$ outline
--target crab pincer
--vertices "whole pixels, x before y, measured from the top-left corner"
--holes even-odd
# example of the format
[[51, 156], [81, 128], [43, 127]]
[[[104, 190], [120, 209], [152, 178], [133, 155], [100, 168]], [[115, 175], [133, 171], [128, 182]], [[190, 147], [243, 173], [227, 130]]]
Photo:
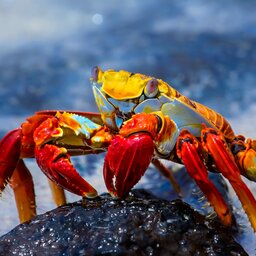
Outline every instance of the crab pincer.
[[154, 151], [154, 145], [153, 140], [149, 134], [144, 132], [138, 132], [125, 137], [118, 135], [113, 139], [108, 149], [104, 164], [104, 178], [107, 188], [109, 192], [113, 197], [122, 198], [126, 197], [129, 193], [132, 188], [140, 179], [144, 174], [148, 167], [152, 159]]

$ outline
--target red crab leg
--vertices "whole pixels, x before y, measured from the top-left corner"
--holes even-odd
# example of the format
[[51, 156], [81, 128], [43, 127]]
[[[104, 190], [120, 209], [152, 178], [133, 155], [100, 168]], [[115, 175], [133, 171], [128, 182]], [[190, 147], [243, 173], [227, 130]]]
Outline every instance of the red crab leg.
[[33, 181], [31, 175], [20, 156], [22, 152], [22, 128], [18, 128], [5, 135], [3, 139], [0, 142], [0, 192], [4, 189], [8, 181], [14, 192], [17, 207], [20, 221], [21, 222], [27, 221], [36, 215], [35, 201], [34, 186]]
[[6, 134], [0, 142], [0, 192], [4, 189], [8, 181], [12, 175], [18, 162], [20, 157], [21, 139], [22, 134], [21, 129], [22, 128], [18, 128]]
[[223, 175], [229, 181], [236, 193], [250, 221], [255, 232], [256, 230], [256, 201], [254, 197], [249, 189], [243, 181], [240, 175], [240, 171], [237, 166], [234, 160], [233, 156], [229, 150], [227, 145], [223, 137], [217, 132], [211, 128], [204, 128], [202, 131], [203, 145], [205, 149], [209, 151], [214, 159], [218, 169]]
[[228, 207], [223, 198], [215, 186], [208, 178], [208, 173], [206, 167], [203, 162], [202, 158], [200, 154], [199, 144], [195, 137], [187, 130], [183, 130], [180, 134], [177, 143], [177, 153], [179, 157], [183, 162], [190, 176], [194, 179], [196, 183], [205, 195], [219, 217], [225, 225], [230, 225], [232, 220], [229, 208]]
[[54, 145], [47, 144], [42, 147], [36, 148], [35, 152], [35, 156], [38, 164], [41, 169], [46, 175], [50, 179], [59, 185], [73, 193], [90, 198], [97, 197], [97, 191], [87, 182], [81, 177], [75, 169], [70, 161], [70, 158], [65, 148], [60, 148]]
[[20, 221], [21, 223], [31, 219], [32, 217], [36, 216], [36, 206], [35, 199], [34, 186], [31, 174], [25, 165], [22, 159], [20, 159], [12, 176], [10, 180], [10, 185], [14, 192], [17, 207]]

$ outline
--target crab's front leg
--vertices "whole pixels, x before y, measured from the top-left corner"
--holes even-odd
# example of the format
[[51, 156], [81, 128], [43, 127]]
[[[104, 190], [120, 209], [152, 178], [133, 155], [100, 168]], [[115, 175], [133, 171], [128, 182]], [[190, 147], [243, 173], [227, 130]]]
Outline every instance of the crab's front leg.
[[104, 126], [99, 125], [84, 117], [67, 113], [57, 113], [55, 117], [50, 118], [43, 122], [34, 132], [34, 140], [36, 145], [35, 150], [35, 155], [38, 165], [46, 175], [46, 176], [57, 184], [75, 194], [88, 197], [97, 197], [97, 191], [86, 181], [81, 177], [72, 164], [70, 160], [70, 155], [78, 155], [103, 152], [109, 144], [112, 139], [112, 136]]

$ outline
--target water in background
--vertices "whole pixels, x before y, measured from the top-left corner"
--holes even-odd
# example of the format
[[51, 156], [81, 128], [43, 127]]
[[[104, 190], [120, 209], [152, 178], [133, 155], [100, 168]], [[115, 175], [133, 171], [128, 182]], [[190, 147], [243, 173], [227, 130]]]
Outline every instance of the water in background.
[[[105, 3], [99, 0], [91, 1], [49, 0], [39, 1], [25, 0], [21, 1], [0, 0], [0, 125], [0, 138], [9, 130], [16, 127], [28, 116], [41, 109], [71, 109], [87, 111], [96, 111], [89, 80], [91, 66], [98, 65], [104, 69], [125, 69], [130, 71], [143, 73], [161, 78], [173, 85], [180, 91], [191, 98], [209, 106], [220, 112], [229, 119], [237, 132], [249, 136], [255, 136], [256, 118], [256, 29], [255, 2], [238, 0], [234, 1], [206, 1], [200, 0], [192, 1], [141, 1], [129, 0], [122, 1], [110, 0]], [[75, 158], [76, 167], [101, 192], [106, 191], [102, 179], [102, 157], [96, 162], [97, 156]], [[32, 171], [35, 183], [38, 202], [38, 212], [41, 213], [55, 207], [50, 200], [50, 193], [46, 179], [41, 173], [32, 159], [26, 162]], [[0, 234], [8, 231], [18, 223], [14, 200], [11, 189], [7, 188], [0, 201], [1, 221]], [[252, 232], [247, 230], [248, 235], [238, 238], [249, 253], [253, 255], [255, 238]], [[146, 174], [140, 186], [151, 186]], [[94, 175], [85, 171], [87, 169], [95, 169]], [[78, 200], [74, 195], [69, 195], [70, 200]], [[234, 204], [240, 205], [235, 198]]]

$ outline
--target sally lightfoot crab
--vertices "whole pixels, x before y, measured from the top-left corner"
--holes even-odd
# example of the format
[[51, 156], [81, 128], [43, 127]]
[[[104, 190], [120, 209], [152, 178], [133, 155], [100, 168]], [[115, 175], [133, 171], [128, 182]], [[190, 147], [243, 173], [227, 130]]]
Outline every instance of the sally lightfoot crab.
[[65, 203], [65, 198], [61, 187], [81, 196], [90, 197], [97, 197], [97, 191], [79, 175], [71, 163], [70, 156], [99, 153], [107, 151], [103, 169], [103, 173], [107, 189], [115, 197], [125, 198], [131, 189], [142, 177], [151, 162], [172, 182], [178, 194], [180, 190], [171, 173], [158, 159], [164, 159], [184, 164], [188, 172], [203, 192], [224, 224], [229, 226], [232, 221], [231, 213], [226, 203], [215, 186], [208, 178], [208, 170], [215, 170], [221, 173], [229, 181], [241, 202], [254, 230], [256, 230], [256, 200], [242, 179], [241, 175], [256, 182], [256, 140], [246, 139], [240, 135], [236, 136], [228, 122], [218, 113], [184, 96], [162, 80], [139, 74], [122, 71], [109, 70], [104, 72], [96, 66], [92, 71], [91, 79], [93, 91], [100, 113], [53, 111], [42, 111], [29, 118], [18, 128], [8, 133], [0, 143], [0, 188], [2, 192], [8, 181], [14, 191], [21, 221], [29, 219], [36, 214], [35, 207], [35, 200], [32, 177], [23, 162], [24, 158], [35, 157], [38, 164], [41, 169], [51, 181], [52, 189], [58, 205]]

